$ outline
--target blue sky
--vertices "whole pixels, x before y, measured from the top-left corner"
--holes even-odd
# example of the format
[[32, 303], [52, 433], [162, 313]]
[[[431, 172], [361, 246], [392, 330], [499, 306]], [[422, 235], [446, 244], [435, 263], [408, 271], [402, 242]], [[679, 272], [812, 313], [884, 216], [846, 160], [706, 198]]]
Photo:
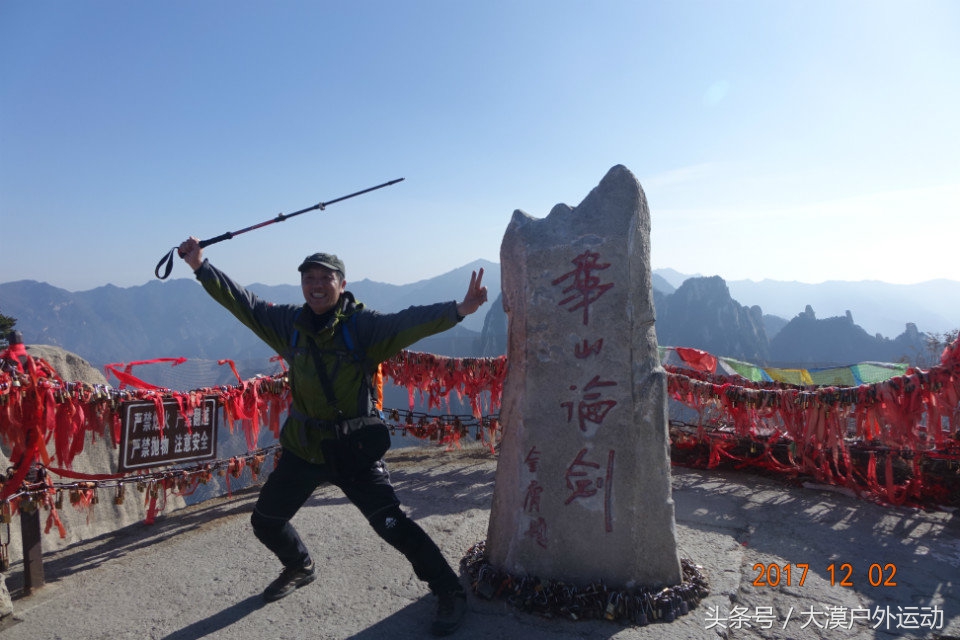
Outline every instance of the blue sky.
[[[640, 179], [652, 211], [652, 266], [737, 280], [879, 280], [907, 284], [938, 278], [957, 279], [956, 247], [960, 217], [960, 3], [948, 1], [710, 1], [324, 1], [166, 0], [162, 2], [4, 0], [0, 2], [0, 282], [32, 278], [77, 292], [110, 283], [125, 287], [150, 281], [159, 257], [190, 234], [205, 239], [402, 176], [400, 184], [211, 246], [205, 255], [242, 283], [296, 283], [299, 259], [316, 250], [334, 251], [346, 260], [349, 278], [404, 283], [434, 277], [478, 258], [499, 261], [500, 241], [515, 208], [541, 218], [559, 201], [576, 206], [614, 165], [624, 164]], [[191, 276], [178, 260], [173, 277]]]

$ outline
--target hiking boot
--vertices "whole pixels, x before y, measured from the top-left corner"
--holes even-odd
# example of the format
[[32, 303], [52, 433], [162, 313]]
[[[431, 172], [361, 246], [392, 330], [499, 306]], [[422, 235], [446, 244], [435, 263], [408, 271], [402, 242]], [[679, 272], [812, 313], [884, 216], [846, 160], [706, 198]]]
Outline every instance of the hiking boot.
[[300, 587], [309, 584], [316, 578], [313, 561], [308, 559], [307, 563], [299, 567], [290, 567], [284, 568], [279, 577], [271, 583], [263, 592], [263, 597], [266, 601], [270, 602], [278, 600], [288, 595]]
[[451, 634], [461, 626], [467, 611], [466, 593], [463, 589], [459, 588], [439, 594], [437, 613], [431, 628], [432, 635], [443, 636]]

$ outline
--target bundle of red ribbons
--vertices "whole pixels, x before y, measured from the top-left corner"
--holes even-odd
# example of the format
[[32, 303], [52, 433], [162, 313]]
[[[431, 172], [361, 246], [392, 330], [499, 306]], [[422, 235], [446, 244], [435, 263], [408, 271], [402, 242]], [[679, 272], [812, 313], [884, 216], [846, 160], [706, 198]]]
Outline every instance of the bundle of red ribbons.
[[[939, 365], [926, 371], [910, 370], [907, 375], [860, 387], [801, 387], [780, 383], [759, 383], [676, 369], [668, 370], [669, 397], [696, 412], [695, 433], [674, 433], [674, 449], [708, 446], [709, 454], [694, 464], [711, 468], [727, 459], [754, 466], [812, 476], [819, 480], [860, 490], [865, 487], [879, 500], [898, 504], [922, 500], [924, 488], [919, 466], [922, 459], [938, 458], [960, 463], [960, 340], [945, 349]], [[13, 472], [0, 483], [0, 503], [21, 486], [28, 469], [35, 461], [68, 477], [74, 458], [83, 448], [87, 432], [93, 437], [110, 437], [115, 445], [120, 435], [120, 405], [126, 401], [151, 401], [157, 406], [158, 424], [163, 424], [164, 401], [175, 401], [179, 411], [186, 416], [207, 396], [216, 396], [231, 429], [243, 428], [250, 451], [258, 447], [261, 425], [267, 425], [274, 439], [278, 436], [281, 417], [289, 405], [289, 391], [285, 374], [242, 380], [230, 360], [219, 361], [231, 366], [239, 384], [180, 392], [154, 387], [133, 375], [133, 366], [169, 362], [176, 366], [184, 361], [181, 357], [108, 365], [107, 372], [121, 382], [119, 388], [63, 382], [46, 362], [8, 349], [0, 358], [16, 365], [0, 370], [0, 442], [10, 448]], [[418, 394], [430, 410], [449, 403], [450, 393], [468, 401], [474, 417], [498, 413], [507, 367], [507, 358], [455, 358], [405, 351], [382, 365], [383, 377], [408, 390], [411, 412]], [[894, 483], [893, 455], [884, 455], [883, 482], [878, 480], [876, 453], [896, 453], [913, 465], [914, 471], [906, 481]], [[870, 453], [866, 468], [860, 472], [850, 458], [855, 446], [866, 447]], [[736, 447], [747, 440], [761, 455], [748, 459], [737, 455]], [[786, 445], [786, 455], [773, 455], [777, 445]], [[492, 443], [500, 434], [490, 433]], [[46, 448], [52, 440], [53, 454]], [[491, 429], [500, 429], [493, 419]]]

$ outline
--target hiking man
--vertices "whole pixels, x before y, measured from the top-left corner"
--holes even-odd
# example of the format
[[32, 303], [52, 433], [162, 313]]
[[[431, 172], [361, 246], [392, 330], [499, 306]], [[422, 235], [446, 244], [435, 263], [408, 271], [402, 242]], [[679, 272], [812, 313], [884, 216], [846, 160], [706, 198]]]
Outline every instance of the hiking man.
[[466, 595], [457, 576], [427, 533], [402, 511], [382, 456], [389, 446], [389, 432], [377, 418], [375, 391], [370, 378], [377, 365], [422, 338], [451, 328], [487, 301], [487, 289], [482, 284], [483, 269], [473, 273], [464, 300], [412, 307], [396, 313], [382, 314], [366, 309], [346, 288], [345, 265], [335, 254], [313, 253], [298, 266], [305, 305], [271, 305], [242, 287], [204, 259], [198, 239], [192, 237], [180, 244], [178, 251], [207, 292], [288, 362], [292, 404], [279, 436], [283, 454], [261, 490], [251, 518], [254, 534], [283, 564], [282, 574], [263, 591], [263, 598], [274, 602], [316, 579], [316, 567], [290, 520], [320, 484], [328, 482], [340, 488], [349, 500], [360, 509], [378, 535], [406, 556], [418, 578], [426, 582], [439, 601], [431, 631], [436, 635], [448, 635], [459, 627], [466, 612]]

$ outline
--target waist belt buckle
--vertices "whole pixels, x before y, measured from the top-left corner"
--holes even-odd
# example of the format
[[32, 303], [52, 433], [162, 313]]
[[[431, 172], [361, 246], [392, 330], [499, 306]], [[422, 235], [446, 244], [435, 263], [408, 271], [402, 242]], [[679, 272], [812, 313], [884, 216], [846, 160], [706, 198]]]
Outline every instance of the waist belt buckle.
[[334, 429], [338, 438], [345, 438], [371, 424], [377, 424], [381, 422], [378, 418], [365, 416], [364, 417], [354, 418], [342, 420], [334, 424]]

